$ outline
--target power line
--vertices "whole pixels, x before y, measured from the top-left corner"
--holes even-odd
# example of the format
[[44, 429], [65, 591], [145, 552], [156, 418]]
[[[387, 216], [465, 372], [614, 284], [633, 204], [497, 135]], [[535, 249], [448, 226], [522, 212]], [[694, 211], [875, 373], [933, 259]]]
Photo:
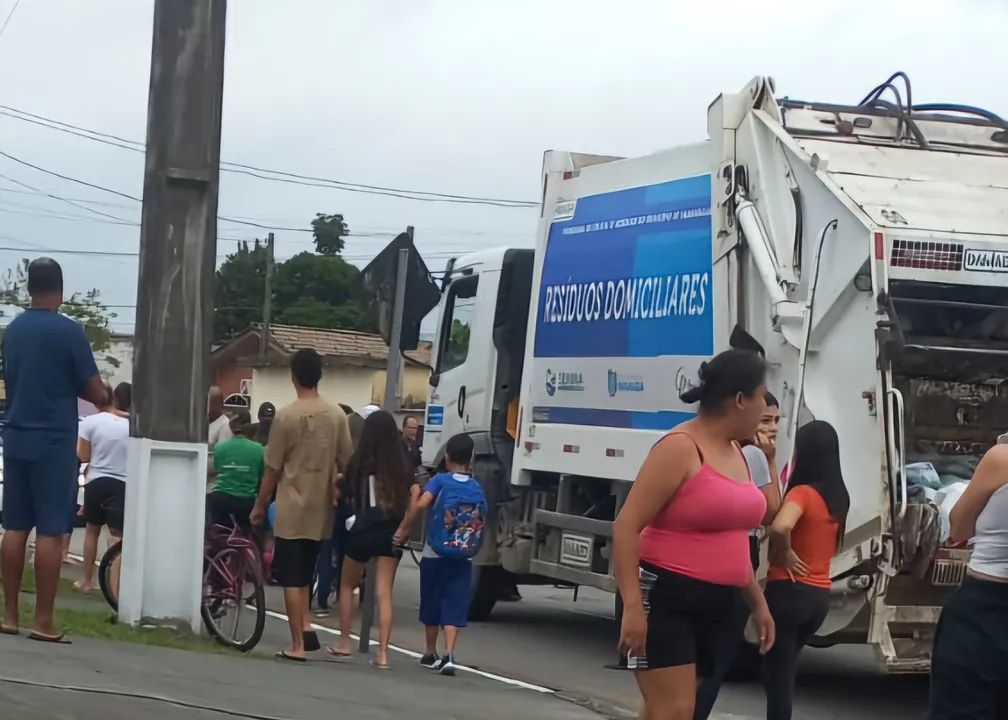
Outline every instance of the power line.
[[[0, 149], [0, 156], [37, 171], [57, 178], [93, 189], [115, 195], [135, 202], [142, 203], [142, 199], [124, 192], [116, 190], [50, 170], [16, 157]], [[290, 232], [313, 233], [312, 228], [278, 226], [223, 216], [218, 215], [218, 220], [268, 230]], [[120, 217], [99, 211], [38, 189], [4, 175], [0, 175], [0, 179], [4, 179], [27, 188], [35, 190], [52, 198], [99, 215], [131, 224], [131, 222]], [[383, 237], [388, 235], [382, 233], [370, 235], [372, 237]], [[369, 235], [357, 233], [359, 237]]]
[[0, 29], [0, 36], [1, 38], [8, 25], [11, 19], [18, 7], [20, 0], [15, 0], [14, 4], [11, 10], [8, 14], [5, 21]]
[[[85, 222], [131, 227], [140, 227], [140, 222], [120, 221], [74, 214], [61, 214], [36, 206], [0, 203], [0, 214], [18, 215], [78, 223]], [[395, 229], [390, 229], [381, 231], [363, 232], [351, 232], [343, 236], [346, 240], [393, 238], [400, 233]], [[458, 237], [450, 240], [437, 240], [438, 245], [448, 248], [458, 247], [460, 244], [467, 248], [472, 247], [472, 241]], [[217, 241], [226, 242], [247, 242], [256, 240], [254, 236], [233, 237], [229, 236], [219, 236]], [[279, 241], [292, 242], [293, 238], [278, 238]], [[424, 237], [419, 244], [431, 241], [429, 237]]]
[[[73, 248], [60, 248], [46, 247], [0, 234], [0, 238], [20, 243], [28, 247], [10, 246], [0, 246], [0, 251], [22, 252], [29, 250], [59, 254], [77, 256], [110, 257], [126, 257], [133, 258], [139, 256], [139, 251], [90, 250]], [[426, 255], [424, 259], [448, 259], [459, 256], [459, 252], [434, 252]], [[337, 256], [346, 261], [371, 261], [376, 255], [341, 255]], [[216, 258], [226, 258], [235, 253], [217, 253]], [[281, 262], [289, 260], [294, 256], [276, 258]]]
[[[418, 201], [484, 205], [508, 208], [534, 208], [540, 206], [538, 202], [417, 190], [350, 182], [292, 172], [264, 168], [252, 165], [221, 161], [221, 171], [245, 175], [268, 181], [315, 187], [326, 187], [345, 191], [394, 197]], [[122, 149], [144, 153], [144, 143], [57, 120], [0, 104], [0, 115]]]
[[130, 221], [118, 216], [103, 212], [57, 195], [39, 189], [25, 183], [2, 174], [0, 174], [0, 179], [2, 179], [28, 189], [33, 190], [52, 199], [63, 202], [96, 215], [126, 223]]
[[[417, 230], [423, 235], [445, 236], [454, 235], [469, 237], [489, 236], [494, 237], [509, 237], [530, 239], [533, 235], [533, 231], [521, 233], [488, 231], [463, 228], [447, 228], [418, 226]], [[368, 236], [394, 237], [403, 231], [399, 228], [375, 226], [359, 226], [358, 231], [350, 234], [357, 237]], [[132, 210], [137, 209], [135, 205], [75, 197], [63, 197], [63, 201], [70, 201], [103, 207], [123, 208]], [[235, 220], [251, 220], [265, 223], [272, 222], [280, 224], [297, 222], [297, 219], [255, 216], [228, 215]], [[0, 193], [7, 193], [34, 196], [50, 197], [47, 192], [0, 187]], [[77, 219], [99, 222], [93, 218], [72, 216]], [[45, 208], [25, 205], [21, 208], [44, 210]]]

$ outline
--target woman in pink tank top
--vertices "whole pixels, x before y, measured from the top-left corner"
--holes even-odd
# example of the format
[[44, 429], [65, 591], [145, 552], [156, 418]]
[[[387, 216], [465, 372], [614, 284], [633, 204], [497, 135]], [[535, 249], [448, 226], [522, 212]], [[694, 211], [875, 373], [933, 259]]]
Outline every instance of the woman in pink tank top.
[[635, 674], [643, 699], [643, 720], [692, 720], [698, 676], [706, 676], [715, 664], [714, 654], [726, 646], [725, 633], [733, 633], [732, 615], [742, 595], [750, 607], [760, 635], [762, 653], [774, 643], [774, 624], [753, 571], [749, 551], [749, 531], [759, 526], [768, 508], [763, 493], [753, 484], [739, 442], [753, 437], [765, 407], [765, 361], [754, 351], [731, 349], [700, 365], [699, 384], [679, 397], [686, 404], [699, 403], [698, 416], [674, 428], [651, 449], [614, 524], [614, 566], [623, 605], [620, 646], [635, 663]]

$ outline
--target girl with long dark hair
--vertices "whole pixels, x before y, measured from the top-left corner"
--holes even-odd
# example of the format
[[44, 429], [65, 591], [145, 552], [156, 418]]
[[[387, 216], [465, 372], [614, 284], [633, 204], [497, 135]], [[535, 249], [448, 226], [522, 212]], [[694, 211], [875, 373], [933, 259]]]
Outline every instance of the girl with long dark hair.
[[788, 486], [781, 508], [770, 527], [770, 563], [765, 594], [776, 628], [776, 641], [763, 661], [763, 679], [766, 695], [768, 720], [791, 720], [797, 660], [800, 652], [823, 623], [829, 610], [830, 562], [842, 545], [851, 500], [842, 476], [838, 436], [833, 426], [824, 421], [816, 420], [801, 427], [796, 434], [794, 458]]
[[376, 559], [375, 585], [379, 634], [379, 644], [373, 666], [384, 669], [388, 667], [387, 653], [392, 627], [392, 594], [395, 576], [402, 553], [392, 541], [409, 508], [414, 475], [404, 452], [398, 426], [393, 416], [385, 411], [375, 411], [365, 419], [358, 445], [340, 482], [340, 492], [353, 514], [348, 520], [339, 596], [341, 634], [339, 645], [328, 651], [336, 657], [348, 657], [352, 651], [350, 635], [354, 588], [358, 587], [365, 566], [372, 558]]

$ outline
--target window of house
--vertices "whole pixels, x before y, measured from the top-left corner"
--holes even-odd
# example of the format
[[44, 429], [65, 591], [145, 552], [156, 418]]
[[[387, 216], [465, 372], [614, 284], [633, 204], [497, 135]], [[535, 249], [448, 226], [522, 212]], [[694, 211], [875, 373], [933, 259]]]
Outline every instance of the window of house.
[[466, 361], [470, 342], [470, 327], [475, 304], [479, 276], [474, 275], [456, 280], [450, 287], [446, 307], [446, 316], [442, 326], [441, 348], [439, 354], [438, 371], [442, 373], [460, 366]]

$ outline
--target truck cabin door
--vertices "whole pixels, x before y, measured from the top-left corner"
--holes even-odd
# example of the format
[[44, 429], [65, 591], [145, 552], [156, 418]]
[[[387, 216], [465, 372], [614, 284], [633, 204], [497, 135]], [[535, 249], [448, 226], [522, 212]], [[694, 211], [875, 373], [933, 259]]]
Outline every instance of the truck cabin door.
[[425, 429], [424, 461], [431, 462], [434, 455], [450, 437], [465, 430], [472, 410], [474, 390], [481, 396], [485, 394], [485, 380], [478, 377], [483, 364], [479, 360], [478, 343], [470, 343], [480, 274], [475, 273], [455, 279], [449, 287], [444, 300], [439, 327], [437, 358], [431, 378], [430, 398]]

